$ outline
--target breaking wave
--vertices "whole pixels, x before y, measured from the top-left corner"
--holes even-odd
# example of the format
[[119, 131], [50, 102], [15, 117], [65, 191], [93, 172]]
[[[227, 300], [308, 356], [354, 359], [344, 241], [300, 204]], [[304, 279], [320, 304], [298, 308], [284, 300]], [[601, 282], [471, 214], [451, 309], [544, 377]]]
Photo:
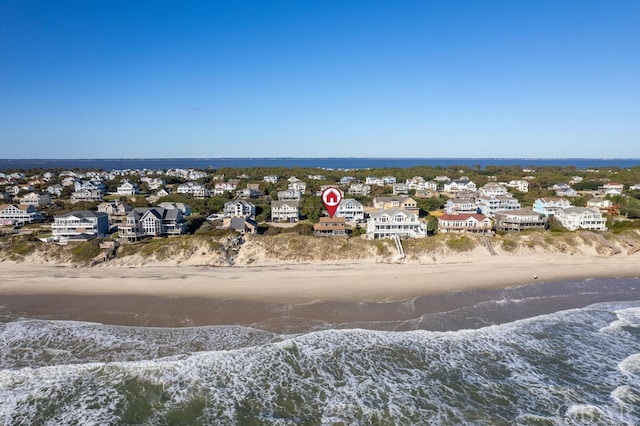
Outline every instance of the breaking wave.
[[287, 425], [310, 424], [636, 424], [640, 423], [640, 302], [603, 303], [477, 329], [442, 332], [417, 330], [399, 332], [356, 329], [332, 329], [299, 334], [277, 334], [245, 327], [148, 328], [111, 326], [80, 322], [23, 320], [0, 323], [0, 339], [8, 343], [0, 348], [0, 424], [266, 424]]

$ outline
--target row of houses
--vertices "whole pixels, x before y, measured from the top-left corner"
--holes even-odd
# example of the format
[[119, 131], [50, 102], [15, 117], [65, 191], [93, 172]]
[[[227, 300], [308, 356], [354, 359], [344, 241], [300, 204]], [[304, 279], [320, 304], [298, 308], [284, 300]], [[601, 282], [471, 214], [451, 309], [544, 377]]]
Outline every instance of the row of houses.
[[[493, 219], [479, 213], [445, 214], [438, 218], [438, 231], [442, 233], [458, 232], [481, 233], [488, 233], [494, 230], [505, 232], [516, 232], [533, 229], [546, 229], [549, 221], [549, 216], [529, 208], [515, 210], [496, 213]], [[567, 230], [587, 229], [585, 230], [603, 231], [607, 230], [606, 219], [597, 207], [567, 207], [555, 210], [552, 216], [561, 223]]]

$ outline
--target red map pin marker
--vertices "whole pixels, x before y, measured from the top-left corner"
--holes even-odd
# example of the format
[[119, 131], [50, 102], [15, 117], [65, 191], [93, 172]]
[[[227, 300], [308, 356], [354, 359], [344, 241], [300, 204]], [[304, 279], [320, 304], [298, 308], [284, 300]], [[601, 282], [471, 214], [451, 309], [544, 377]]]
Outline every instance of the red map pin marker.
[[333, 187], [327, 187], [322, 193], [321, 197], [325, 207], [331, 218], [333, 217], [342, 199], [342, 195], [341, 191], [337, 188]]

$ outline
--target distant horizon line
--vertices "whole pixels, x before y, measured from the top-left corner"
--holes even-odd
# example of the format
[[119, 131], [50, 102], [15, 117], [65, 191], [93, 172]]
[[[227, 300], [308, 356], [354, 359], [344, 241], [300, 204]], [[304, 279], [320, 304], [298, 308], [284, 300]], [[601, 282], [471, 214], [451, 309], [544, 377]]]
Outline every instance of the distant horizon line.
[[71, 157], [65, 158], [2, 158], [0, 161], [45, 161], [50, 160], [54, 161], [61, 160], [87, 161], [100, 160], [118, 161], [139, 160], [157, 160], [161, 161], [172, 160], [272, 160], [289, 159], [293, 160], [304, 159], [351, 159], [374, 160], [477, 160], [581, 160], [640, 160], [640, 156], [631, 158], [625, 157], [383, 157], [364, 157], [350, 156], [338, 157], [334, 156], [328, 157], [316, 157], [266, 156], [264, 157], [117, 157], [113, 157], [75, 158]]

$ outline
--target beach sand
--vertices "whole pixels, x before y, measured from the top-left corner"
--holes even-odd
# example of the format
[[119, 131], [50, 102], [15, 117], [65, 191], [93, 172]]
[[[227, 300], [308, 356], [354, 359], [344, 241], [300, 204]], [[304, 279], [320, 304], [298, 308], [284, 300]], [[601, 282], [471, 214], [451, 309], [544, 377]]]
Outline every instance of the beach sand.
[[[640, 277], [640, 259], [637, 255], [612, 257], [534, 255], [530, 256], [488, 256], [435, 264], [311, 264], [250, 267], [202, 267], [192, 266], [144, 267], [121, 267], [107, 266], [87, 268], [30, 263], [0, 263], [0, 314], [20, 317], [79, 320], [125, 325], [180, 326], [226, 324], [253, 325], [273, 321], [321, 321], [341, 319], [345, 321], [372, 321], [389, 319], [390, 314], [383, 306], [424, 296], [440, 295], [472, 289], [504, 288], [537, 282], [604, 277]], [[448, 306], [432, 306], [426, 310], [448, 310]]]

